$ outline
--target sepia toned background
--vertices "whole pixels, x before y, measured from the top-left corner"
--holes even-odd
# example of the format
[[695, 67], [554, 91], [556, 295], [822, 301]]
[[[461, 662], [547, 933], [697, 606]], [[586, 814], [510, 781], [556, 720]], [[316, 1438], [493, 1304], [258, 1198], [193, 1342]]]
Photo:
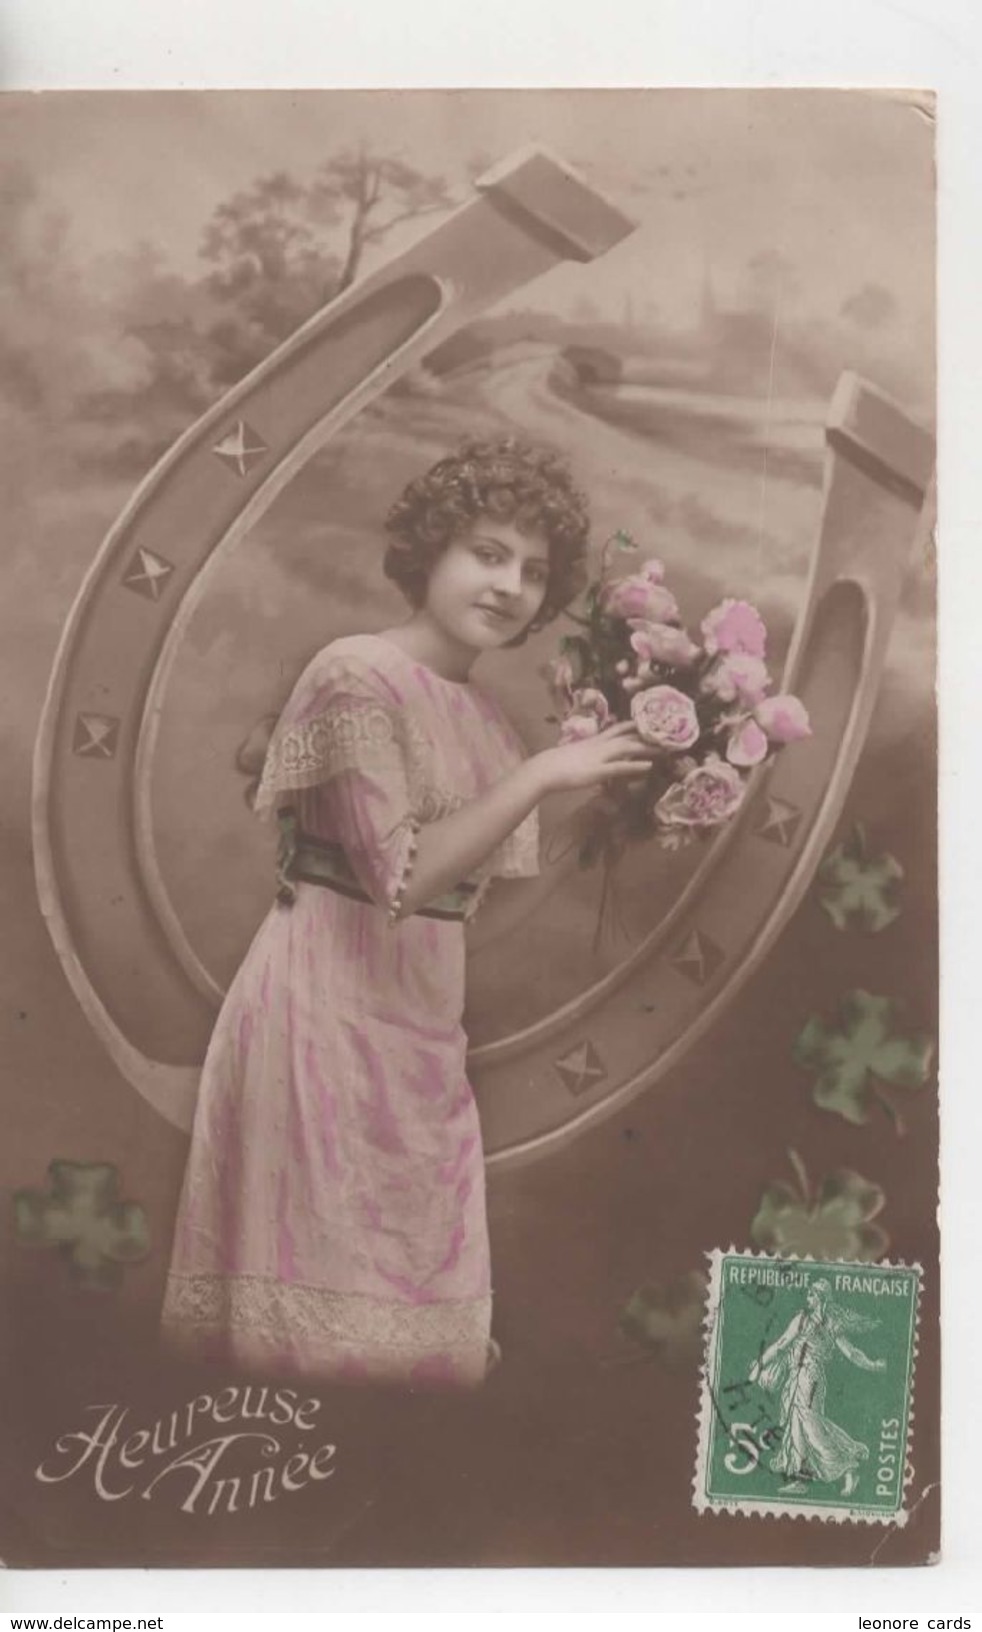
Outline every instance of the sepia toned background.
[[[7, 774], [0, 795], [4, 921], [0, 976], [5, 1138], [0, 1179], [8, 1192], [42, 1182], [51, 1157], [112, 1162], [149, 1217], [153, 1251], [109, 1299], [77, 1292], [58, 1259], [29, 1254], [6, 1232], [4, 1271], [23, 1334], [10, 1353], [15, 1388], [30, 1355], [37, 1403], [17, 1427], [18, 1477], [38, 1442], [115, 1376], [151, 1397], [182, 1398], [183, 1380], [155, 1371], [153, 1332], [185, 1146], [114, 1072], [71, 997], [37, 911], [29, 850], [30, 751], [59, 630], [94, 551], [133, 488], [179, 432], [327, 299], [464, 198], [480, 171], [530, 141], [548, 145], [638, 220], [639, 230], [598, 263], [553, 271], [445, 345], [315, 459], [210, 581], [178, 660], [163, 721], [154, 814], [168, 888], [200, 958], [226, 980], [269, 899], [269, 843], [250, 818], [242, 750], [312, 650], [338, 633], [390, 623], [400, 604], [380, 575], [382, 516], [404, 481], [466, 432], [519, 431], [563, 446], [594, 505], [596, 543], [621, 526], [663, 560], [690, 623], [725, 593], [748, 595], [768, 618], [775, 661], [790, 635], [821, 510], [822, 422], [839, 371], [851, 367], [893, 395], [914, 418], [933, 424], [933, 128], [929, 101], [886, 93], [695, 92], [87, 94], [1, 99], [4, 240], [0, 252], [0, 459], [7, 579], [0, 611]], [[372, 1438], [361, 1402], [339, 1401], [365, 1481], [383, 1480], [359, 1524], [265, 1535], [271, 1557], [421, 1563], [748, 1561], [750, 1556], [862, 1562], [872, 1550], [853, 1532], [798, 1535], [793, 1525], [714, 1529], [688, 1511], [696, 1369], [691, 1288], [709, 1247], [746, 1241], [768, 1185], [806, 1180], [805, 1215], [827, 1173], [846, 1166], [880, 1188], [891, 1256], [932, 1259], [936, 1136], [932, 1087], [879, 1104], [860, 1128], [815, 1107], [791, 1049], [804, 1021], [860, 986], [891, 998], [912, 1033], [934, 1030], [933, 563], [913, 560], [870, 739], [844, 819], [905, 868], [902, 914], [878, 936], [837, 932], [813, 895], [736, 1006], [662, 1086], [566, 1152], [490, 1184], [497, 1331], [507, 1362], [478, 1403], [392, 1402], [384, 1447]], [[579, 878], [507, 955], [474, 959], [468, 1020], [475, 1042], [536, 1017], [588, 983], [656, 922], [684, 878], [685, 862], [631, 859], [622, 940], [591, 950], [597, 879]], [[533, 747], [551, 739], [541, 669], [559, 630], [481, 665]], [[101, 1551], [100, 1513], [46, 1508], [14, 1477], [7, 1503], [27, 1527], [26, 1548]], [[124, 1534], [119, 1558], [235, 1552], [241, 1537]], [[652, 1287], [668, 1342], [640, 1343], [620, 1319], [640, 1287]], [[929, 1341], [917, 1467], [927, 1481], [937, 1442]], [[928, 1504], [888, 1561], [928, 1551], [938, 1515]], [[421, 1494], [419, 1435], [431, 1449]], [[77, 1357], [66, 1376], [66, 1333]]]

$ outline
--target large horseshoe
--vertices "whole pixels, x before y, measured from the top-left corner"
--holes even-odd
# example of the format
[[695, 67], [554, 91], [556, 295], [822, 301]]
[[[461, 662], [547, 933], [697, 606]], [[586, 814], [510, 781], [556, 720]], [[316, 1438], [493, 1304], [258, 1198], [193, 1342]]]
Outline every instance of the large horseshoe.
[[631, 232], [635, 224], [560, 162], [532, 149], [498, 166], [477, 182], [478, 196], [402, 254], [316, 315], [181, 437], [139, 488], [100, 548], [67, 621], [53, 667], [34, 755], [33, 824], [36, 877], [42, 911], [74, 993], [119, 1069], [161, 1115], [183, 1128], [191, 1125], [200, 1064], [214, 1020], [217, 994], [184, 941], [155, 866], [144, 798], [166, 667], [175, 649], [172, 626], [185, 624], [201, 592], [203, 571], [251, 527], [290, 479], [341, 426], [439, 343], [493, 302], [564, 260], [591, 261]]
[[738, 818], [718, 840], [668, 916], [628, 959], [588, 991], [526, 1030], [472, 1051], [468, 1065], [480, 1102], [488, 1163], [508, 1165], [556, 1148], [647, 1089], [701, 1036], [761, 962], [807, 890], [842, 809], [873, 709], [912, 540], [916, 535], [926, 547], [934, 521], [933, 439], [879, 391], [850, 372], [839, 381], [828, 416], [823, 512], [805, 600], [789, 652], [783, 687], [803, 697], [815, 735], [759, 773]]
[[[145, 794], [169, 661], [199, 593], [203, 567], [242, 536], [306, 459], [375, 394], [483, 306], [563, 257], [589, 260], [630, 231], [630, 223], [556, 163], [533, 154], [485, 177], [482, 198], [309, 323], [185, 436], [145, 482], [103, 546], [69, 619], [55, 665], [36, 749], [34, 846], [42, 907], [74, 991], [120, 1069], [158, 1111], [177, 1126], [190, 1126], [199, 1066], [220, 993], [189, 947], [166, 897], [153, 854]], [[669, 917], [629, 960], [576, 1000], [524, 1032], [472, 1051], [470, 1061], [490, 1164], [503, 1165], [553, 1149], [651, 1085], [709, 1025], [761, 960], [806, 890], [843, 802], [869, 721], [912, 534], [932, 527], [932, 439], [875, 389], [847, 374], [836, 392], [829, 420], [823, 516], [808, 591], [786, 670], [786, 684], [803, 695], [817, 728], [813, 741], [760, 777], [739, 821], [715, 844]]]

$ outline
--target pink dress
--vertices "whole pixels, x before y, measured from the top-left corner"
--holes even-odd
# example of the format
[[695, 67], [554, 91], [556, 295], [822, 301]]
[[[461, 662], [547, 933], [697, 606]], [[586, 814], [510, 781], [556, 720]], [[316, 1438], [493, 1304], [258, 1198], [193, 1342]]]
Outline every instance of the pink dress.
[[[340, 845], [357, 885], [352, 895], [315, 882], [295, 882], [292, 903], [277, 900], [261, 925], [224, 1001], [205, 1061], [161, 1322], [169, 1342], [259, 1368], [322, 1377], [473, 1386], [485, 1376], [490, 1333], [491, 1285], [480, 1126], [466, 1068], [463, 1026], [465, 934], [463, 920], [396, 915], [420, 824], [439, 819], [488, 788], [524, 757], [521, 741], [495, 701], [473, 684], [444, 680], [378, 635], [337, 639], [311, 660], [273, 733], [257, 801], [260, 814], [291, 804], [305, 833]], [[523, 876], [537, 872], [538, 827], [533, 813], [475, 875], [468, 916], [493, 876]]]

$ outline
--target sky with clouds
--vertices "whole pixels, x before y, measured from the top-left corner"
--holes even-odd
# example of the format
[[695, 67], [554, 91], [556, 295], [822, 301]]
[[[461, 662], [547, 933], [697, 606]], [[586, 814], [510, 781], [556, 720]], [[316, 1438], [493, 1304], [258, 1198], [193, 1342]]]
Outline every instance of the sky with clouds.
[[259, 175], [283, 168], [302, 178], [341, 147], [362, 142], [403, 155], [428, 173], [444, 173], [466, 197], [469, 175], [528, 143], [542, 144], [573, 164], [638, 220], [639, 231], [589, 270], [566, 265], [521, 294], [521, 303], [570, 310], [585, 297], [611, 316], [621, 316], [626, 296], [667, 323], [684, 325], [697, 314], [707, 266], [722, 304], [742, 304], [748, 260], [770, 250], [789, 263], [784, 309], [829, 317], [869, 282], [889, 288], [905, 325], [929, 332], [934, 321], [933, 115], [927, 92], [702, 89], [618, 91], [110, 92], [9, 95], [0, 102], [0, 143], [8, 158], [20, 159], [41, 178], [47, 196], [71, 214], [74, 247], [89, 262], [148, 238], [158, 242], [181, 270], [192, 271], [201, 228], [218, 202]]

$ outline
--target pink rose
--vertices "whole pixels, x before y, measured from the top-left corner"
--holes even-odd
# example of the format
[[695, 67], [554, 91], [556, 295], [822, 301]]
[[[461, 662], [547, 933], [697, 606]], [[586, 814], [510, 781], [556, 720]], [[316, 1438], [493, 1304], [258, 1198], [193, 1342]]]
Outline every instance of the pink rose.
[[600, 732], [601, 726], [597, 716], [590, 714], [582, 714], [572, 713], [562, 723], [559, 736], [560, 743], [564, 744], [587, 739], [596, 735]]
[[729, 703], [738, 701], [751, 705], [760, 701], [772, 683], [762, 659], [744, 652], [735, 652], [719, 658], [700, 685], [704, 693], [717, 696], [721, 702]]
[[631, 646], [640, 659], [648, 663], [654, 662], [679, 667], [686, 667], [692, 664], [699, 655], [699, 648], [682, 629], [666, 624], [633, 619], [629, 621], [633, 632], [630, 638]]
[[660, 559], [652, 557], [645, 560], [639, 568], [639, 574], [651, 583], [660, 584], [664, 581], [665, 571], [664, 565]]
[[766, 628], [757, 610], [747, 602], [730, 599], [726, 599], [704, 617], [701, 625], [706, 651], [711, 655], [718, 653], [744, 653], [757, 658], [763, 658], [766, 646]]
[[655, 818], [664, 827], [709, 828], [721, 825], [732, 818], [743, 800], [745, 788], [739, 772], [716, 756], [709, 756], [704, 764], [690, 771], [682, 781], [674, 784], [658, 800], [654, 809]]
[[610, 710], [605, 695], [597, 688], [584, 688], [572, 692], [572, 712], [595, 716], [602, 727], [610, 722]]
[[632, 721], [643, 740], [655, 746], [674, 752], [681, 752], [693, 746], [700, 734], [700, 727], [694, 704], [685, 694], [671, 686], [659, 685], [640, 692], [632, 700], [631, 707]]
[[576, 741], [595, 735], [610, 722], [610, 710], [605, 696], [597, 688], [584, 688], [572, 692], [571, 711], [563, 722], [560, 731], [560, 742]]
[[766, 757], [769, 747], [767, 736], [754, 719], [750, 718], [740, 723], [730, 736], [726, 752], [726, 758], [732, 765], [748, 768], [761, 763]]
[[678, 605], [673, 595], [661, 585], [638, 573], [604, 586], [601, 597], [601, 607], [609, 616], [626, 619], [642, 619], [654, 622], [668, 622], [678, 617]]
[[808, 713], [799, 699], [791, 694], [780, 695], [760, 701], [754, 711], [755, 719], [771, 741], [783, 744], [802, 739], [812, 734]]

